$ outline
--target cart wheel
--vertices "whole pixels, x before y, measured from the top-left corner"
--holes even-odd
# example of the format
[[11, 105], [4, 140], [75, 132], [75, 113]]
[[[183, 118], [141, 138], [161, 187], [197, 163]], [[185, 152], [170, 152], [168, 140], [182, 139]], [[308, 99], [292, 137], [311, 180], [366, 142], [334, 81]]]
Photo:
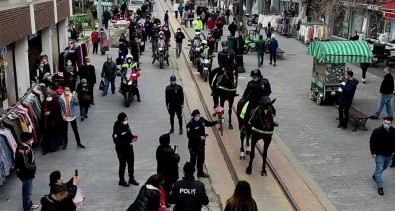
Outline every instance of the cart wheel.
[[322, 98], [318, 96], [316, 99], [316, 104], [320, 106], [321, 106], [322, 102]]
[[313, 101], [315, 100], [316, 96], [316, 95], [314, 91], [315, 90], [311, 90], [310, 95], [310, 100]]

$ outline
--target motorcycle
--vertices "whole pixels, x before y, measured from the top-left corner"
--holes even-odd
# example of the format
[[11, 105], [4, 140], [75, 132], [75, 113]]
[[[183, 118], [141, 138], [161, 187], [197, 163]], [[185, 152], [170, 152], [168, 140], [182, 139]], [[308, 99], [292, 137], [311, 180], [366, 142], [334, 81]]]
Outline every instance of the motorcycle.
[[159, 42], [157, 48], [156, 53], [155, 57], [156, 55], [156, 60], [158, 60], [160, 65], [160, 69], [164, 68], [163, 67], [164, 61], [166, 60], [167, 62], [168, 53], [167, 49], [168, 45], [164, 42]]
[[120, 89], [121, 92], [124, 97], [125, 101], [125, 106], [128, 107], [129, 107], [131, 102], [133, 98], [133, 96], [137, 95], [138, 92], [137, 85], [138, 78], [140, 77], [139, 69], [133, 68], [128, 68], [125, 74], [122, 74], [121, 72], [121, 81], [122, 81]]
[[189, 57], [191, 62], [195, 64], [195, 66], [197, 66], [199, 62], [200, 58], [200, 51], [201, 47], [200, 45], [200, 41], [196, 40], [188, 40], [192, 43], [187, 45], [190, 46], [191, 46], [189, 53]]
[[206, 82], [211, 71], [212, 63], [212, 61], [215, 56], [216, 55], [210, 55], [206, 57], [201, 57], [198, 66], [198, 71], [202, 76], [204, 80], [204, 82]]
[[248, 36], [247, 36], [244, 41], [243, 54], [247, 54], [251, 51], [256, 51], [256, 45], [254, 41], [255, 40], [253, 40]]
[[247, 19], [248, 17], [247, 24], [248, 26], [252, 26], [254, 24], [258, 24], [258, 20], [259, 16], [258, 14], [254, 14], [254, 15], [250, 17], [250, 15], [248, 14], [246, 14]]

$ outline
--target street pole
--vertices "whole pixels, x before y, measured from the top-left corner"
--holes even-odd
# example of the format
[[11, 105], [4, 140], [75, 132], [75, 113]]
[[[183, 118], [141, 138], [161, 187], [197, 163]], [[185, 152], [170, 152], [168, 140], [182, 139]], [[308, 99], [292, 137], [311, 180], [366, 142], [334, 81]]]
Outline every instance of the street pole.
[[238, 38], [238, 45], [237, 47], [238, 51], [236, 57], [237, 70], [239, 73], [243, 73], [246, 72], [243, 61], [243, 47], [244, 49], [243, 41], [243, 37], [242, 35], [244, 27], [243, 18], [243, 12], [244, 14], [243, 7], [243, 0], [239, 0], [239, 24], [240, 30]]
[[101, 3], [102, 5], [102, 0], [98, 0], [98, 7], [97, 12], [99, 24], [99, 31], [102, 27], [102, 17], [103, 11], [102, 13], [102, 8]]

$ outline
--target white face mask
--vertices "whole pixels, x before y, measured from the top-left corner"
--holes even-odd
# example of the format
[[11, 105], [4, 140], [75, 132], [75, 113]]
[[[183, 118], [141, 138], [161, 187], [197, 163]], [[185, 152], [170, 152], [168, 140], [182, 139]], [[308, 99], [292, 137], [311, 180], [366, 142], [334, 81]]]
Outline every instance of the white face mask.
[[123, 123], [123, 125], [127, 125], [128, 124], [128, 120], [124, 120]]
[[67, 65], [70, 66], [73, 64], [68, 62]]
[[198, 116], [194, 117], [195, 122], [196, 121], [199, 121], [200, 120], [200, 116]]
[[44, 67], [44, 64], [41, 64], [38, 66], [43, 67]]
[[176, 83], [176, 81], [171, 81], [170, 83], [171, 85], [175, 85]]
[[88, 62], [85, 64], [89, 65], [92, 63]]
[[45, 99], [49, 102], [52, 101], [52, 97], [48, 97]]
[[29, 141], [28, 144], [31, 145], [33, 144], [33, 139]]
[[130, 63], [133, 61], [130, 59], [127, 60], [129, 64]]
[[66, 95], [70, 95], [70, 91], [65, 91], [64, 94]]
[[254, 82], [258, 81], [258, 77], [253, 77], [253, 79], [252, 77], [253, 81], [256, 81]]

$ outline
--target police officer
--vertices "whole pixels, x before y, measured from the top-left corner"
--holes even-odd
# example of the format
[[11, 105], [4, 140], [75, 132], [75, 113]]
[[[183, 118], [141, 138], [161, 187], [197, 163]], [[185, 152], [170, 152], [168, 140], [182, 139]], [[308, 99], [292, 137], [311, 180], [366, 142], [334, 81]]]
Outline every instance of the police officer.
[[[121, 67], [121, 72], [124, 76], [129, 68], [134, 69], [138, 69], [138, 64], [135, 62], [133, 62], [133, 58], [130, 54], [126, 56], [126, 60], [124, 64]], [[140, 102], [141, 102], [141, 100], [139, 90], [137, 85], [136, 87], [137, 97], [137, 101]], [[122, 84], [119, 86], [121, 87]], [[122, 81], [120, 82], [122, 83]]]
[[182, 135], [183, 133], [182, 120], [183, 122], [182, 115], [182, 111], [184, 104], [184, 95], [182, 86], [178, 85], [176, 82], [176, 76], [172, 75], [170, 78], [170, 84], [166, 88], [165, 94], [166, 102], [167, 109], [170, 115], [170, 120], [171, 128], [169, 132], [169, 134], [173, 133], [174, 131], [174, 117], [176, 113], [179, 123], [179, 134]]
[[234, 53], [233, 52], [228, 50], [228, 45], [227, 41], [221, 41], [222, 51], [218, 53], [218, 61], [219, 67], [224, 68], [227, 70], [228, 70], [231, 68], [231, 64], [234, 63], [235, 59]]
[[209, 176], [203, 172], [203, 165], [205, 158], [205, 142], [206, 138], [205, 127], [211, 127], [216, 125], [219, 121], [213, 121], [211, 122], [200, 116], [200, 111], [196, 108], [192, 113], [192, 119], [188, 123], [186, 127], [187, 129], [187, 136], [189, 140], [188, 143], [188, 148], [190, 152], [190, 162], [194, 168], [197, 160], [197, 169], [198, 171], [197, 176], [206, 178]]
[[193, 175], [195, 171], [194, 167], [190, 162], [186, 162], [183, 168], [184, 173], [184, 177], [180, 180], [175, 183], [172, 190], [170, 197], [170, 203], [175, 205], [174, 210], [187, 211], [194, 211], [201, 210], [202, 205], [208, 205], [209, 201], [205, 188], [204, 184], [202, 182], [195, 180]]
[[[261, 72], [258, 68], [256, 68], [251, 71], [250, 77], [252, 77], [252, 80], [247, 84], [247, 88], [246, 88], [242, 97], [245, 101], [245, 102], [248, 101], [249, 103], [245, 112], [244, 121], [246, 123], [248, 122], [249, 118], [250, 111], [255, 108], [259, 105], [259, 100], [264, 96], [268, 96], [272, 93], [270, 84], [268, 80], [268, 79], [262, 77]], [[275, 121], [273, 125], [278, 126], [278, 125]], [[274, 112], [273, 112], [275, 116], [275, 111], [273, 107]]]

